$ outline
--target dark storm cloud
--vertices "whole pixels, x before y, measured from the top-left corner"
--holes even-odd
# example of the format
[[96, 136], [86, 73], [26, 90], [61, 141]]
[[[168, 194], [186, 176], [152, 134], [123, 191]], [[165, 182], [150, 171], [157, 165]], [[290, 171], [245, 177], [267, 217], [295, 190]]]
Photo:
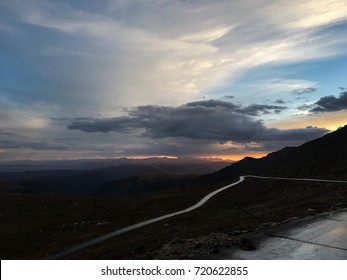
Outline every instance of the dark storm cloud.
[[83, 138], [81, 137], [57, 137], [59, 138], [55, 138], [54, 140], [59, 142], [74, 141], [79, 141]]
[[229, 95], [225, 95], [224, 98], [230, 99], [234, 99], [235, 97], [236, 96]]
[[311, 107], [314, 105], [309, 105], [303, 104], [305, 105], [298, 106], [297, 109], [303, 111], [309, 110], [313, 108]]
[[260, 133], [263, 128], [263, 124], [259, 120], [255, 120], [247, 116], [238, 113], [231, 107], [225, 106], [209, 107], [212, 103], [206, 102], [206, 106], [192, 106], [188, 104], [184, 106], [176, 107], [165, 107], [151, 106], [139, 107], [134, 114], [145, 130], [144, 136], [152, 138], [173, 137], [183, 137], [195, 139], [211, 139], [221, 141], [226, 141], [232, 138], [236, 141], [244, 141], [250, 138], [255, 133]]
[[292, 91], [292, 93], [299, 95], [301, 95], [314, 92], [318, 89], [313, 87], [309, 87], [307, 88], [297, 89]]
[[273, 103], [278, 104], [285, 104], [285, 103], [282, 99], [278, 99]]
[[288, 108], [283, 106], [264, 105], [256, 104], [252, 104], [252, 105], [245, 107], [237, 109], [237, 112], [250, 116], [258, 116], [262, 114], [268, 114], [273, 113], [278, 114], [282, 112], [282, 110], [284, 110]]
[[8, 132], [1, 129], [0, 130], [0, 135], [4, 136], [8, 136], [13, 137], [14, 136], [18, 136], [18, 134], [12, 132]]
[[292, 130], [269, 129], [264, 126], [262, 121], [251, 117], [267, 110], [283, 110], [282, 106], [258, 105], [253, 105], [246, 107], [241, 107], [232, 103], [214, 100], [193, 102], [177, 107], [153, 106], [141, 106], [129, 111], [128, 116], [109, 118], [73, 119], [67, 128], [87, 132], [113, 132], [128, 133], [137, 131], [141, 131], [141, 137], [145, 137], [153, 139], [168, 138], [180, 138], [217, 141], [221, 143], [230, 141], [243, 142], [276, 140], [280, 141], [289, 139], [291, 140], [296, 139], [299, 141], [316, 138], [325, 134], [327, 130], [319, 128], [311, 128]]
[[317, 127], [307, 126], [309, 127], [307, 127], [303, 129], [290, 129], [286, 130], [272, 129], [267, 129], [267, 132], [262, 140], [266, 140], [270, 141], [274, 140], [281, 141], [301, 141], [303, 142], [318, 138], [322, 136], [328, 132], [326, 129]]
[[318, 100], [314, 105], [314, 106], [310, 111], [314, 113], [328, 112], [339, 111], [345, 109], [347, 109], [347, 91], [340, 93], [339, 97], [336, 97], [332, 95], [323, 97]]
[[65, 146], [38, 142], [32, 142], [24, 143], [15, 141], [7, 140], [3, 140], [1, 141], [0, 142], [0, 148], [9, 149], [13, 149], [26, 148], [34, 150], [65, 150], [66, 148]]
[[241, 105], [236, 105], [233, 103], [224, 101], [216, 100], [210, 99], [212, 100], [207, 100], [187, 103], [186, 106], [193, 107], [198, 107], [196, 106], [205, 107], [221, 107], [228, 108], [234, 110], [235, 113], [240, 113], [244, 115], [253, 116], [258, 116], [262, 114], [269, 114], [272, 112], [271, 111], [277, 114], [281, 112], [283, 110], [287, 109], [287, 107], [281, 106], [265, 105], [259, 104], [252, 104], [248, 106], [244, 107], [240, 106]]
[[257, 131], [261, 132], [263, 125], [260, 121], [254, 120], [249, 117], [235, 113], [232, 109], [227, 106], [216, 106], [211, 102], [206, 102], [204, 107], [195, 103], [177, 107], [151, 106], [141, 106], [129, 112], [129, 116], [125, 117], [91, 119], [87, 120], [73, 120], [67, 128], [81, 130], [85, 132], [119, 132], [126, 133], [138, 129], [144, 129], [143, 136], [151, 138], [180, 137], [184, 137], [192, 139], [211, 139], [221, 141], [227, 141], [233, 134], [236, 141], [241, 141], [250, 137]]
[[241, 107], [238, 105], [236, 105], [230, 102], [223, 101], [219, 100], [209, 99], [211, 100], [204, 100], [200, 101], [192, 102], [185, 104], [185, 106], [192, 107], [223, 107], [231, 109], [235, 109]]
[[105, 118], [95, 118], [97, 119], [89, 118], [85, 118], [75, 119], [68, 125], [68, 129], [72, 129], [80, 130], [86, 132], [102, 132], [104, 133], [113, 131], [125, 133], [130, 132], [135, 128], [140, 127], [140, 123], [136, 122], [136, 118], [125, 116], [127, 117]]

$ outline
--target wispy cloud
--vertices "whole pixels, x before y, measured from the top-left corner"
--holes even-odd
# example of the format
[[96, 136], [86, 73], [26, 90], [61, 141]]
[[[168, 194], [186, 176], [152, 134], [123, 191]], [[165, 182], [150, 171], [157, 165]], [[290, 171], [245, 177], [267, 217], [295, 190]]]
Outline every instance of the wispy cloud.
[[[344, 49], [346, 38], [333, 36], [325, 27], [346, 19], [346, 3], [339, 1], [314, 1], [296, 2], [278, 1], [274, 2], [250, 1], [235, 3], [220, 1], [212, 4], [203, 2], [196, 5], [192, 2], [167, 3], [160, 1], [154, 1], [146, 4], [141, 1], [133, 1], [133, 6], [124, 2], [117, 3], [115, 8], [131, 9], [134, 17], [138, 17], [132, 24], [124, 17], [107, 13], [99, 13], [93, 14], [86, 10], [63, 2], [37, 1], [29, 1], [15, 2], [5, 1], [6, 7], [16, 13], [19, 19], [25, 23], [63, 32], [65, 42], [60, 41], [58, 46], [53, 46], [43, 38], [41, 50], [46, 55], [60, 54], [67, 64], [56, 70], [51, 79], [62, 75], [67, 81], [69, 76], [74, 76], [71, 87], [64, 90], [73, 92], [75, 102], [84, 102], [83, 108], [99, 106], [100, 110], [117, 106], [134, 106], [148, 104], [179, 104], [202, 96], [220, 84], [231, 82], [247, 69], [267, 63], [281, 64], [322, 58], [341, 53]], [[166, 20], [161, 26], [151, 24], [146, 15], [141, 12], [142, 7], [153, 18], [152, 22]], [[70, 57], [86, 53], [90, 55], [83, 63]], [[72, 69], [65, 69], [71, 60], [75, 62]], [[250, 13], [246, 18], [240, 11], [246, 10]], [[72, 40], [78, 42], [71, 45]], [[74, 39], [68, 34], [73, 34]], [[69, 75], [64, 75], [65, 70]]]
[[[252, 84], [245, 85], [249, 92], [224, 92], [219, 94], [234, 97], [235, 103], [207, 105], [208, 100], [194, 106], [192, 101], [213, 98], [214, 91], [226, 85], [230, 87], [249, 70], [262, 66], [274, 66], [320, 60], [346, 54], [347, 37], [338, 27], [347, 22], [347, 0], [241, 1], [184, 1], [140, 0], [98, 1], [97, 5], [92, 1], [53, 1], [35, 0], [19, 1], [1, 0], [0, 7], [1, 58], [0, 73], [0, 116], [3, 128], [11, 128], [28, 138], [23, 146], [28, 150], [31, 143], [47, 143], [47, 147], [53, 147], [53, 139], [79, 139], [79, 146], [72, 140], [66, 140], [67, 149], [60, 154], [65, 156], [74, 149], [86, 152], [94, 147], [95, 154], [107, 151], [147, 152], [182, 151], [184, 145], [188, 148], [219, 145], [212, 141], [259, 141], [268, 134], [278, 140], [284, 131], [270, 131], [262, 117], [269, 113], [274, 116], [287, 110], [288, 96], [277, 96], [283, 92], [302, 91], [309, 88], [318, 88], [319, 84], [306, 78], [284, 78], [280, 75]], [[187, 122], [183, 119], [169, 118], [170, 112], [191, 118], [190, 125], [197, 137], [187, 138], [188, 132], [180, 128], [176, 122]], [[236, 129], [237, 125], [247, 128], [251, 127], [260, 132], [258, 138], [244, 136]], [[155, 123], [151, 115], [159, 117], [158, 109], [169, 116], [162, 115], [177, 131], [165, 127], [163, 122]], [[156, 135], [167, 135], [174, 143], [169, 145], [158, 138], [158, 145], [147, 144]], [[88, 131], [111, 130], [132, 133], [132, 138], [110, 133], [84, 133]], [[211, 115], [211, 125], [225, 124], [215, 131], [199, 126]], [[323, 129], [309, 129], [302, 132], [309, 137], [323, 134]], [[329, 110], [328, 99], [317, 101], [320, 110]], [[73, 119], [68, 130], [58, 118]], [[140, 115], [147, 113], [148, 123], [139, 120]], [[332, 103], [341, 105], [341, 97], [335, 97]], [[218, 138], [219, 129], [227, 130]], [[271, 106], [265, 99], [273, 99]], [[196, 119], [186, 112], [194, 112]], [[244, 95], [249, 102], [243, 102]], [[193, 144], [198, 140], [201, 146]], [[227, 118], [228, 122], [217, 118]], [[244, 105], [236, 104], [241, 100]], [[129, 115], [123, 113], [128, 109]], [[82, 116], [86, 119], [75, 119]]]
[[274, 93], [292, 92], [297, 93], [305, 90], [306, 89], [316, 89], [317, 83], [309, 80], [291, 79], [278, 78], [274, 79], [264, 80], [258, 82], [251, 85], [250, 86], [251, 89], [258, 91], [265, 91], [273, 94]]
[[307, 87], [309, 88], [306, 88], [296, 89], [291, 92], [298, 95], [308, 94], [306, 93], [312, 93], [316, 91], [318, 89], [314, 87]]

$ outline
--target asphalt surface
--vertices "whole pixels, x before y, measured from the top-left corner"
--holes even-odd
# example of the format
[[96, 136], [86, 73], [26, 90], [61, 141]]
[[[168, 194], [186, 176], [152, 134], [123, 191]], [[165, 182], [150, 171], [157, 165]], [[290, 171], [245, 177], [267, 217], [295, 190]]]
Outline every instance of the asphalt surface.
[[326, 214], [314, 221], [302, 224], [296, 227], [284, 230], [280, 230], [268, 233], [264, 240], [256, 245], [257, 249], [252, 251], [230, 251], [228, 257], [232, 259], [267, 260], [288, 260], [292, 259], [297, 260], [347, 260], [347, 211], [330, 215]]
[[61, 259], [84, 249], [104, 241], [119, 235], [141, 227], [179, 215], [192, 211], [200, 207], [206, 203], [210, 199], [217, 194], [231, 187], [235, 186], [244, 181], [244, 179], [248, 177], [251, 178], [268, 179], [277, 180], [284, 180], [305, 181], [330, 182], [347, 183], [347, 181], [329, 180], [316, 179], [298, 178], [267, 177], [248, 175], [240, 176], [239, 180], [231, 184], [225, 186], [214, 191], [207, 195], [194, 205], [183, 210], [172, 213], [141, 222], [115, 231], [91, 240], [83, 243], [71, 248], [65, 250], [48, 258], [54, 260]]

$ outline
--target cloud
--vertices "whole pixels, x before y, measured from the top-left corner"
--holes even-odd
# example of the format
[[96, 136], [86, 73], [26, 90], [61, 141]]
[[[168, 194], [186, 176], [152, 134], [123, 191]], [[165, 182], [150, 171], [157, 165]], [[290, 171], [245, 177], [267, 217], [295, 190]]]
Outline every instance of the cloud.
[[263, 140], [274, 141], [302, 141], [304, 142], [318, 138], [324, 135], [329, 132], [327, 129], [317, 127], [309, 126], [305, 128], [295, 129], [289, 129], [285, 130], [275, 129], [268, 129], [266, 134], [264, 134]]
[[279, 114], [283, 110], [287, 109], [287, 107], [281, 106], [265, 105], [261, 104], [252, 104], [248, 106], [243, 107], [240, 105], [236, 105], [233, 103], [219, 100], [215, 100], [211, 99], [212, 100], [206, 100], [194, 102], [187, 103], [186, 106], [193, 107], [199, 106], [206, 107], [223, 107], [228, 108], [234, 110], [235, 113], [239, 113], [244, 115], [253, 116], [258, 116], [264, 114], [270, 114], [272, 110], [274, 114]]
[[336, 97], [332, 95], [323, 97], [318, 100], [318, 101], [314, 103], [313, 108], [309, 111], [313, 113], [332, 112], [347, 109], [347, 91], [345, 92], [340, 93], [339, 97]]
[[5, 136], [14, 137], [18, 136], [16, 133], [7, 131], [5, 130], [0, 128], [0, 136]]
[[268, 114], [273, 113], [278, 114], [282, 112], [283, 110], [287, 109], [287, 107], [281, 106], [267, 105], [253, 104], [246, 107], [238, 109], [237, 112], [242, 113], [246, 115], [253, 116], [258, 116], [264, 114]]
[[296, 108], [300, 111], [307, 111], [313, 108], [311, 107], [314, 105], [310, 105], [304, 104], [299, 106]]
[[141, 137], [154, 139], [169, 138], [181, 138], [203, 140], [209, 140], [222, 143], [229, 141], [244, 143], [255, 141], [275, 141], [294, 140], [301, 141], [321, 136], [328, 131], [320, 128], [311, 128], [292, 130], [267, 129], [262, 122], [250, 116], [276, 109], [281, 106], [259, 105], [253, 105], [246, 107], [238, 106], [232, 103], [218, 100], [207, 100], [188, 103], [181, 106], [174, 107], [164, 106], [141, 106], [133, 109], [128, 112], [128, 116], [109, 118], [74, 119], [68, 125], [68, 129], [89, 132], [103, 132], [133, 133]]
[[0, 148], [7, 149], [22, 149], [41, 150], [62, 150], [66, 149], [66, 146], [62, 145], [51, 144], [39, 142], [23, 142], [7, 140], [1, 140], [0, 143]]
[[209, 100], [205, 100], [186, 103], [185, 106], [192, 107], [204, 107], [209, 108], [222, 107], [230, 109], [236, 109], [241, 107], [238, 105], [236, 105], [230, 102], [218, 100], [211, 99]]
[[251, 87], [255, 90], [262, 90], [268, 92], [277, 94], [280, 92], [288, 92], [288, 91], [296, 93], [299, 92], [306, 90], [310, 92], [309, 90], [311, 89], [315, 89], [317, 83], [309, 80], [295, 79], [276, 78], [272, 79], [268, 79], [260, 81], [251, 85]]
[[[134, 153], [163, 153], [167, 151], [187, 153], [191, 150], [218, 149], [225, 152], [254, 147], [270, 147], [269, 136], [274, 136], [273, 147], [289, 144], [281, 137], [285, 131], [270, 130], [260, 118], [265, 114], [281, 114], [280, 119], [287, 113], [285, 103], [277, 102], [269, 104], [265, 101], [281, 98], [289, 102], [290, 96], [278, 96], [283, 93], [289, 95], [293, 90], [318, 86], [315, 82], [302, 79], [285, 79], [288, 75], [276, 72], [272, 77], [280, 77], [271, 80], [264, 78], [263, 83], [247, 91], [241, 89], [237, 92], [237, 82], [250, 70], [258, 70], [258, 66], [276, 67], [345, 55], [347, 41], [344, 29], [337, 25], [347, 20], [347, 2], [338, 0], [326, 0], [231, 1], [227, 0], [213, 1], [129, 0], [108, 1], [69, 1], [31, 0], [21, 1], [1, 0], [0, 5], [1, 60], [0, 71], [0, 112], [1, 128], [9, 130], [19, 136], [0, 134], [4, 138], [16, 137], [17, 143], [28, 143], [17, 149], [11, 149], [12, 155], [29, 157], [44, 156], [43, 150], [37, 150], [41, 143], [52, 143], [57, 140], [61, 146], [67, 145], [67, 150], [50, 150], [45, 155], [55, 157], [74, 157]], [[309, 138], [325, 132], [322, 128], [300, 130]], [[208, 100], [225, 94], [232, 94], [222, 100]], [[23, 149], [30, 149], [31, 144], [33, 153], [23, 153]], [[286, 137], [298, 134], [288, 130]], [[254, 83], [248, 81], [246, 88], [251, 88]], [[244, 105], [228, 101], [240, 100]], [[80, 116], [98, 116], [91, 118], [77, 118]], [[293, 144], [301, 142], [293, 136]], [[135, 108], [129, 110], [124, 113], [124, 108]], [[151, 144], [155, 138], [157, 145]], [[158, 106], [145, 106], [154, 103]], [[69, 129], [64, 126], [67, 121]]]
[[296, 89], [291, 92], [298, 95], [301, 95], [314, 92], [318, 89], [314, 87], [307, 87], [309, 88], [306, 88]]
[[[209, 94], [222, 85], [232, 83], [247, 70], [265, 64], [282, 64], [328, 57], [344, 53], [345, 36], [338, 36], [326, 27], [346, 19], [347, 4], [340, 1], [306, 1], [277, 1], [273, 2], [253, 1], [232, 2], [220, 1], [213, 3], [206, 1], [158, 1], [107, 1], [97, 7], [89, 3], [65, 1], [15, 1], [3, 0], [0, 8], [6, 12], [2, 22], [11, 24], [25, 35], [21, 39], [21, 44], [6, 37], [8, 47], [0, 50], [6, 55], [7, 69], [19, 64], [21, 69], [13, 69], [18, 78], [8, 85], [10, 96], [15, 98], [24, 97], [31, 101], [44, 100], [61, 108], [65, 115], [90, 115], [95, 110], [102, 111], [105, 116], [110, 115], [116, 106], [129, 107], [149, 104], [168, 105], [179, 105]], [[21, 92], [15, 93], [20, 88]]]
[[284, 100], [281, 99], [277, 99], [277, 101], [276, 99], [274, 103], [277, 104], [285, 104]]
[[232, 95], [226, 95], [222, 97], [225, 97], [223, 98], [229, 99], [233, 99], [236, 97]]

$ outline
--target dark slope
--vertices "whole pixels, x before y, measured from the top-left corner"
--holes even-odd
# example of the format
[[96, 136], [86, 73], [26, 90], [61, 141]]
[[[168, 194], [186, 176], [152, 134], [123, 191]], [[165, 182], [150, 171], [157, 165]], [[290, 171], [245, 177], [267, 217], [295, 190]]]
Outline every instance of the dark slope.
[[116, 180], [105, 184], [101, 186], [98, 190], [97, 194], [104, 195], [115, 195], [120, 196], [141, 194], [151, 192], [162, 191], [190, 184], [188, 183], [196, 177], [193, 175], [183, 175], [164, 173], [159, 173], [157, 174], [149, 174], [138, 176], [136, 176], [122, 180]]
[[239, 176], [248, 174], [270, 176], [303, 177], [309, 178], [342, 179], [347, 180], [347, 125], [335, 131], [322, 137], [306, 143], [298, 147], [287, 147], [279, 151], [271, 153], [260, 159], [246, 158], [221, 170], [211, 174], [200, 177], [199, 180], [207, 182], [219, 182], [229, 180]]
[[142, 193], [163, 190], [180, 185], [183, 180], [189, 183], [192, 177], [191, 174], [199, 175], [206, 174], [219, 170], [229, 164], [227, 162], [219, 161], [211, 161], [188, 159], [179, 159], [175, 160], [167, 159], [147, 159], [145, 160], [124, 160], [126, 164], [86, 170], [48, 170], [17, 172], [4, 172], [0, 173], [0, 177], [23, 186], [35, 192], [42, 192], [58, 194], [93, 195], [124, 195]]
[[30, 189], [18, 184], [7, 180], [3, 178], [0, 178], [0, 193], [33, 193], [34, 191]]

